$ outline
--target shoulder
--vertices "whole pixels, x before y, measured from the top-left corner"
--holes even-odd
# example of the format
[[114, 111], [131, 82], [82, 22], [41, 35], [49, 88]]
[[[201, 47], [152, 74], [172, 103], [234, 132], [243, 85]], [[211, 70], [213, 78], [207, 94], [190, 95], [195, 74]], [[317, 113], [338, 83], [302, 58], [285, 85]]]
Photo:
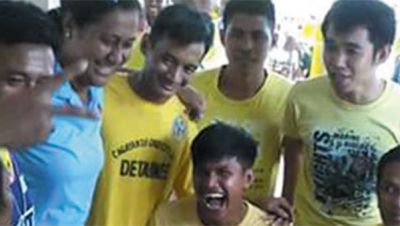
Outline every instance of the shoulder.
[[184, 198], [169, 202], [166, 202], [160, 205], [155, 213], [154, 217], [155, 225], [175, 225], [177, 224], [186, 225], [191, 222], [193, 223], [196, 222], [196, 212], [195, 210], [196, 206], [196, 202], [194, 196], [189, 196], [191, 197]]
[[289, 96], [292, 98], [299, 98], [308, 97], [306, 96], [314, 97], [317, 95], [324, 95], [329, 87], [329, 81], [327, 77], [326, 76], [322, 76], [320, 77], [311, 79], [303, 81], [298, 81], [293, 87], [290, 92]]
[[212, 82], [218, 75], [220, 71], [220, 68], [213, 68], [215, 69], [211, 69], [198, 72], [194, 74], [192, 79], [192, 83], [195, 87], [199, 86], [203, 86], [205, 85], [210, 86], [208, 85], [214, 84]]

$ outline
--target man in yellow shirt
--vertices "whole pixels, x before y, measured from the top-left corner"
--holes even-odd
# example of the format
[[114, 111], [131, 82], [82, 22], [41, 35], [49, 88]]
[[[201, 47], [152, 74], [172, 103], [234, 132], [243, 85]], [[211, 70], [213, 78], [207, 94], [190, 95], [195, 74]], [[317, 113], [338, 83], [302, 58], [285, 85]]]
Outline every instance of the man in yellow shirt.
[[280, 143], [281, 135], [279, 131], [284, 112], [285, 101], [291, 87], [291, 83], [281, 76], [265, 70], [263, 65], [272, 42], [272, 36], [275, 23], [275, 17], [274, 6], [271, 1], [259, 0], [248, 1], [244, 0], [235, 0], [227, 3], [223, 16], [223, 24], [222, 37], [229, 63], [219, 68], [201, 72], [194, 77], [192, 84], [206, 99], [207, 105], [203, 119], [199, 123], [199, 127], [203, 128], [218, 120], [245, 128], [260, 144], [260, 152], [253, 168], [255, 180], [251, 187], [247, 190], [246, 197], [260, 206], [267, 210], [267, 197], [273, 195], [280, 156]]
[[257, 155], [257, 142], [247, 133], [241, 129], [221, 123], [217, 123], [207, 127], [199, 133], [192, 143], [191, 149], [191, 153], [193, 164], [193, 170], [194, 184], [196, 195], [194, 196], [167, 203], [161, 206], [156, 213], [151, 225], [156, 226], [169, 226], [174, 225], [187, 226], [218, 225], [263, 226], [269, 224], [266, 214], [261, 210], [244, 200], [244, 191], [249, 187], [253, 180], [253, 174], [252, 167]]
[[382, 156], [379, 162], [377, 172], [377, 189], [378, 203], [381, 215], [383, 221], [383, 225], [388, 226], [395, 226], [400, 225], [400, 146], [397, 146]]
[[379, 158], [386, 152], [400, 143], [400, 103], [398, 99], [400, 95], [400, 88], [397, 84], [380, 78], [376, 71], [379, 65], [385, 62], [390, 53], [395, 34], [395, 15], [393, 9], [378, 0], [361, 1], [357, 0], [340, 0], [335, 2], [324, 19], [322, 28], [325, 46], [324, 59], [328, 75], [296, 84], [289, 95], [284, 121], [285, 174], [283, 196], [293, 203], [295, 208], [295, 225], [378, 225], [381, 221], [377, 207], [375, 190], [376, 184], [376, 171]]
[[184, 5], [174, 5], [164, 9], [157, 18], [149, 35], [144, 37], [143, 48], [146, 58], [145, 66], [141, 71], [137, 71], [129, 76], [115, 76], [106, 87], [103, 128], [103, 134], [105, 154], [105, 165], [97, 187], [95, 197], [88, 225], [146, 225], [155, 210], [161, 202], [169, 200], [171, 193], [175, 191], [178, 198], [191, 193], [191, 174], [189, 145], [194, 134], [193, 127], [185, 115], [184, 108], [175, 95], [178, 90], [187, 85], [191, 76], [196, 70], [212, 42], [212, 33], [204, 17], [198, 12]]

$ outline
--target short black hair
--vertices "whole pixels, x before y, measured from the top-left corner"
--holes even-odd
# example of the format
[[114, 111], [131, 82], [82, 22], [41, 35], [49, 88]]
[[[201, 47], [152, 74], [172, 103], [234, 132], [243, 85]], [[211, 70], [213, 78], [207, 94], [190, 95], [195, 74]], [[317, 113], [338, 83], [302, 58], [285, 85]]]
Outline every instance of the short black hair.
[[205, 43], [205, 49], [204, 56], [212, 46], [214, 33], [214, 26], [211, 19], [207, 14], [199, 12], [192, 8], [184, 4], [174, 4], [176, 5], [169, 6], [162, 10], [155, 20], [149, 35], [150, 41], [153, 45], [164, 38], [169, 38], [185, 44], [196, 43]]
[[395, 39], [396, 25], [395, 12], [390, 6], [378, 0], [337, 0], [332, 6], [325, 17], [322, 26], [322, 32], [324, 37], [326, 37], [328, 26], [333, 26], [334, 30], [341, 33], [346, 33], [358, 26], [363, 26], [368, 30], [370, 42], [373, 43], [375, 51], [389, 44], [392, 45]]
[[264, 16], [267, 21], [270, 27], [271, 31], [273, 31], [276, 23], [275, 6], [271, 0], [230, 0], [226, 5], [223, 14], [223, 20], [222, 18], [223, 25], [223, 29], [226, 30], [228, 26], [231, 19], [237, 14], [243, 14], [255, 16]]
[[21, 43], [46, 45], [52, 48], [55, 54], [57, 52], [59, 45], [59, 41], [56, 27], [51, 18], [46, 13], [36, 6], [30, 3], [18, 1], [0, 1], [0, 44], [12, 45]]
[[383, 176], [383, 172], [386, 166], [391, 163], [395, 162], [399, 162], [400, 164], [400, 145], [397, 146], [384, 154], [381, 158], [378, 164], [377, 175], [377, 180], [379, 186], [381, 180]]
[[243, 169], [251, 169], [257, 156], [258, 143], [253, 139], [251, 135], [241, 128], [231, 126], [221, 122], [217, 122], [217, 123], [209, 125], [198, 134], [192, 143], [191, 148], [191, 154], [194, 167], [195, 168], [200, 165], [205, 164], [211, 161], [219, 161], [228, 158], [232, 158], [236, 157], [238, 162], [240, 163]]
[[106, 14], [118, 9], [125, 10], [135, 10], [141, 13], [142, 9], [140, 3], [136, 0], [86, 0], [82, 1], [74, 0], [60, 0], [61, 5], [60, 7], [49, 12], [50, 14], [57, 23], [60, 32], [62, 32], [62, 19], [65, 14], [70, 14], [76, 23], [78, 27], [83, 27], [97, 22], [100, 18]]

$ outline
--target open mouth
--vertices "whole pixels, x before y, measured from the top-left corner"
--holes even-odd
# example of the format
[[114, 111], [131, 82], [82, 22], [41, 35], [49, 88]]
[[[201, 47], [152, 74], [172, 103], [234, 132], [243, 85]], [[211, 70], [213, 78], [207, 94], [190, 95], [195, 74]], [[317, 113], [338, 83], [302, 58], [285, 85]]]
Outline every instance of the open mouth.
[[218, 210], [223, 209], [226, 203], [226, 197], [224, 194], [218, 193], [209, 193], [204, 196], [203, 201], [206, 207], [211, 210]]

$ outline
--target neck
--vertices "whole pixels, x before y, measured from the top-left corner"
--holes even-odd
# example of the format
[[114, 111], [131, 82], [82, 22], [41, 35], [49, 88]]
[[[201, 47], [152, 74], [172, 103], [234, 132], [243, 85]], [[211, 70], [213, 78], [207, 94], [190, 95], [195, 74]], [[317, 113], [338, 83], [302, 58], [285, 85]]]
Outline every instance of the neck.
[[221, 70], [221, 73], [218, 86], [222, 93], [224, 93], [226, 96], [235, 100], [242, 100], [250, 98], [257, 94], [257, 93], [263, 85], [266, 79], [266, 75], [265, 71], [263, 67], [255, 67], [250, 70], [245, 71], [245, 70], [237, 68], [229, 64], [225, 69]]
[[80, 76], [71, 81], [71, 85], [73, 89], [79, 96], [82, 101], [82, 102], [87, 103], [89, 100], [89, 85], [86, 84], [88, 83], [84, 81], [85, 76], [82, 75]]
[[148, 79], [149, 76], [146, 76], [145, 72], [141, 71], [143, 72], [139, 72], [132, 74], [134, 75], [129, 76], [128, 81], [131, 88], [138, 96], [147, 101], [152, 102], [158, 104], [162, 104], [166, 102], [169, 98], [164, 96], [158, 95], [157, 96], [157, 92], [155, 92], [153, 87], [151, 83]]
[[363, 84], [359, 85], [349, 92], [342, 92], [338, 90], [336, 90], [337, 95], [342, 99], [354, 104], [362, 105], [364, 104], [368, 104], [378, 99], [384, 91], [385, 89], [386, 82], [382, 79], [379, 78], [375, 76], [374, 79], [372, 79]]
[[203, 212], [198, 206], [197, 210], [199, 218], [204, 225], [207, 226], [215, 225], [216, 226], [237, 225], [238, 225], [242, 222], [246, 215], [248, 210], [248, 208], [247, 204], [243, 202], [243, 203], [220, 219], [212, 219], [205, 211]]

